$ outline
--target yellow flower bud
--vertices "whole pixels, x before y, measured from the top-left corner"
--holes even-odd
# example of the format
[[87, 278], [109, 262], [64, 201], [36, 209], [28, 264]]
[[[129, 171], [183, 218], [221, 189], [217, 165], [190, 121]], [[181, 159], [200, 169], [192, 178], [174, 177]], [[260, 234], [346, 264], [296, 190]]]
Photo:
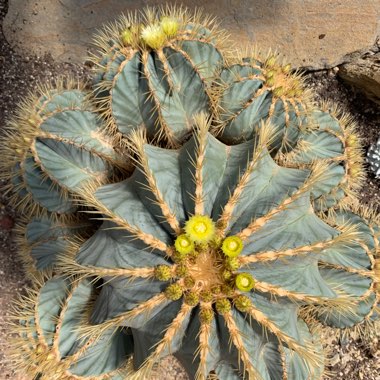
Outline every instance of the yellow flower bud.
[[166, 265], [157, 265], [159, 266], [155, 267], [154, 274], [156, 278], [160, 281], [168, 281], [172, 276], [171, 270], [170, 266]]
[[267, 67], [273, 67], [276, 63], [276, 57], [274, 56], [270, 56], [266, 61], [265, 63]]
[[236, 276], [235, 280], [235, 284], [238, 289], [242, 291], [249, 291], [253, 288], [255, 283], [253, 277], [248, 273], [240, 273]]
[[225, 265], [228, 270], [233, 271], [237, 270], [240, 266], [240, 261], [235, 257], [230, 257], [232, 258], [227, 258], [225, 261]]
[[229, 300], [224, 298], [225, 299], [221, 299], [217, 300], [215, 305], [216, 307], [216, 309], [219, 314], [223, 314], [228, 313], [231, 309], [231, 304]]
[[215, 227], [214, 223], [209, 216], [199, 215], [194, 215], [186, 222], [185, 229], [186, 234], [193, 242], [201, 244], [202, 243], [207, 243], [211, 241], [214, 237], [215, 233]]
[[214, 317], [214, 313], [212, 309], [202, 309], [199, 314], [200, 321], [204, 324], [210, 324], [212, 321]]
[[224, 240], [222, 244], [222, 250], [225, 255], [229, 257], [235, 257], [239, 255], [242, 252], [243, 248], [243, 242], [241, 238], [237, 236], [230, 236], [225, 239]]
[[193, 292], [189, 291], [191, 292], [187, 292], [184, 297], [184, 302], [189, 305], [192, 306], [196, 306], [199, 302], [199, 297], [197, 293]]
[[178, 284], [170, 284], [165, 290], [165, 296], [169, 299], [173, 301], [179, 300], [182, 296], [183, 295], [183, 291], [180, 285]]
[[276, 97], [280, 97], [284, 95], [284, 88], [280, 86], [280, 87], [275, 88], [273, 91], [273, 95]]
[[164, 33], [169, 37], [173, 37], [177, 34], [179, 27], [179, 23], [175, 18], [164, 16], [161, 20], [161, 27]]
[[251, 300], [246, 296], [242, 295], [238, 295], [240, 296], [235, 297], [233, 301], [236, 308], [238, 310], [242, 312], [247, 312], [250, 308], [252, 304], [251, 305]]
[[212, 291], [202, 290], [200, 293], [200, 297], [203, 302], [211, 302], [213, 298], [213, 296], [211, 292]]
[[162, 48], [166, 41], [166, 36], [161, 26], [159, 25], [148, 25], [142, 29], [141, 35], [141, 39], [143, 40], [146, 45], [153, 49], [157, 49]]
[[186, 276], [188, 273], [188, 269], [186, 265], [184, 264], [179, 264], [176, 268], [175, 272], [177, 276], [182, 277]]
[[133, 41], [133, 34], [131, 30], [132, 29], [127, 29], [122, 32], [120, 37], [122, 42], [125, 46], [131, 45]]
[[194, 287], [195, 283], [195, 282], [194, 278], [190, 276], [186, 276], [184, 279], [184, 283], [185, 287], [190, 288]]
[[193, 243], [187, 235], [183, 234], [177, 237], [175, 241], [175, 245], [176, 251], [182, 255], [186, 255], [193, 251], [194, 251], [194, 245]]
[[290, 64], [286, 64], [282, 69], [282, 71], [286, 74], [290, 73], [291, 69], [291, 64], [289, 63]]

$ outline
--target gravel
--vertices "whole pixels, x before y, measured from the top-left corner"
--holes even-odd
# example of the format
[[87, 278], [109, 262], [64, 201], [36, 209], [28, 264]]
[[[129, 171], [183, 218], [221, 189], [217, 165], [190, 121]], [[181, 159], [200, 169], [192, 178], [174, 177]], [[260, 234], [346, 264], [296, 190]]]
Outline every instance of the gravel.
[[[66, 76], [70, 75], [76, 78], [85, 79], [89, 77], [89, 67], [67, 63], [55, 63], [51, 57], [19, 56], [10, 47], [5, 40], [0, 29], [0, 133], [2, 127], [15, 111], [15, 105], [30, 91], [36, 88], [38, 82], [48, 81], [59, 76]], [[8, 379], [17, 380], [30, 380], [25, 378], [17, 376], [6, 358], [9, 335], [6, 321], [9, 316], [10, 303], [16, 294], [22, 291], [25, 285], [24, 276], [20, 268], [12, 238], [12, 228], [17, 217], [15, 211], [7, 205], [7, 199], [4, 194], [0, 194], [0, 380]], [[374, 334], [366, 339], [356, 339], [352, 337], [342, 339], [325, 331], [325, 339], [327, 348], [330, 353], [330, 363], [328, 369], [332, 373], [330, 378], [334, 379], [357, 380], [380, 380], [380, 366], [379, 335]], [[306, 75], [307, 84], [316, 92], [318, 100], [324, 99], [336, 102], [340, 108], [350, 113], [356, 121], [366, 148], [378, 138], [380, 122], [380, 108], [350, 88], [345, 86], [339, 79], [337, 75], [338, 68], [330, 70], [311, 73]], [[155, 380], [188, 380], [181, 367], [175, 359], [170, 357], [163, 360], [154, 377]], [[380, 205], [380, 181], [369, 173], [367, 182], [361, 192], [362, 202], [369, 205]], [[0, 28], [7, 9], [7, 0], [0, 0]]]

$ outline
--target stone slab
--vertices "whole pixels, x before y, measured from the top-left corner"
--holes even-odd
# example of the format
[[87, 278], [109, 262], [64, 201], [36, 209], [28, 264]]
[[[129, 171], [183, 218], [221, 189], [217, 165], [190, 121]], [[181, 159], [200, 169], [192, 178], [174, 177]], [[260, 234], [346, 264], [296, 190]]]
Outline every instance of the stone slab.
[[361, 56], [354, 58], [351, 62], [341, 65], [338, 74], [343, 80], [354, 87], [376, 103], [380, 104], [380, 40], [377, 49], [372, 49], [372, 50]]
[[[255, 43], [264, 48], [271, 47], [286, 55], [293, 66], [317, 69], [333, 67], [344, 62], [347, 55], [355, 51], [364, 50], [373, 44], [380, 33], [380, 0], [235, 0], [183, 0], [182, 4], [192, 9], [203, 6], [204, 11], [218, 17], [222, 26], [230, 32], [235, 42], [241, 47]], [[149, 5], [166, 4], [163, 0], [9, 0], [9, 10], [3, 25], [6, 38], [17, 51], [28, 54], [35, 53], [39, 55], [50, 53], [57, 61], [84, 62], [93, 32], [103, 24], [116, 18], [119, 13], [137, 9]]]

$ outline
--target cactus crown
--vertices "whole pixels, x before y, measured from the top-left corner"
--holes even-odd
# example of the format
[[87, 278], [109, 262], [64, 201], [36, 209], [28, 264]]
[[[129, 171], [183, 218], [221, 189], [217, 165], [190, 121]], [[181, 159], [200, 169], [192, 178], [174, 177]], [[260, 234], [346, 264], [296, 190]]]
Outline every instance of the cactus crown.
[[[92, 58], [96, 66], [91, 90], [60, 86], [33, 100], [10, 127], [5, 170], [15, 192], [32, 215], [30, 222], [19, 227], [19, 239], [29, 271], [52, 270], [57, 274], [37, 286], [40, 296], [31, 297], [26, 313], [18, 312], [22, 328], [18, 343], [20, 359], [31, 376], [51, 378], [50, 354], [61, 372], [56, 379], [87, 378], [93, 379], [146, 378], [160, 359], [170, 353], [178, 358], [192, 379], [206, 379], [209, 375], [224, 379], [320, 379], [324, 370], [324, 355], [317, 327], [322, 324], [341, 329], [372, 324], [378, 316], [378, 270], [379, 220], [356, 204], [356, 192], [363, 178], [359, 142], [352, 122], [328, 104], [314, 105], [298, 74], [271, 53], [263, 59], [256, 55], [232, 58], [223, 45], [224, 36], [209, 19], [187, 14], [180, 8], [168, 8], [124, 17], [97, 36], [99, 54]], [[27, 139], [15, 148], [22, 152], [14, 156], [15, 143], [26, 130]], [[34, 214], [36, 202], [46, 211]], [[30, 113], [38, 117], [31, 130]], [[84, 219], [78, 208], [94, 218]], [[51, 201], [58, 195], [59, 204]]]

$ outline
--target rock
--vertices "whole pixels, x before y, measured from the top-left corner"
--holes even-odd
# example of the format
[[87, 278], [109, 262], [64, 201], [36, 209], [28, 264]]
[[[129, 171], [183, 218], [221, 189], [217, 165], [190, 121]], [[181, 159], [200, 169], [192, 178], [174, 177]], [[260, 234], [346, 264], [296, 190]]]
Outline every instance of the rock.
[[13, 218], [12, 218], [8, 215], [4, 215], [0, 216], [0, 229], [2, 230], [11, 231], [14, 226], [14, 222]]
[[[293, 66], [315, 69], [329, 68], [345, 62], [347, 54], [367, 48], [373, 44], [380, 30], [379, 18], [380, 14], [379, 0], [352, 0], [338, 1], [322, 0], [318, 1], [308, 0], [303, 1], [295, 0], [252, 0], [182, 0], [183, 4], [191, 9], [201, 6], [205, 12], [218, 17], [221, 22], [221, 26], [228, 30], [237, 44], [243, 47], [254, 43], [266, 50], [270, 47], [286, 55]], [[147, 0], [141, 1], [125, 0], [9, 0], [9, 10], [4, 22], [4, 32], [7, 39], [17, 51], [29, 54], [34, 53], [41, 55], [49, 53], [58, 61], [84, 62], [93, 32], [105, 22], [111, 21], [121, 13], [151, 5], [165, 4], [166, 0]]]
[[363, 93], [369, 98], [375, 102], [380, 104], [380, 45], [377, 52], [371, 51], [364, 55], [360, 56], [348, 63], [341, 66], [338, 73], [339, 77]]
[[339, 363], [341, 359], [340, 355], [338, 354], [340, 353], [336, 353], [333, 357], [329, 359], [329, 364], [332, 368], [333, 367], [338, 364], [339, 364]]

